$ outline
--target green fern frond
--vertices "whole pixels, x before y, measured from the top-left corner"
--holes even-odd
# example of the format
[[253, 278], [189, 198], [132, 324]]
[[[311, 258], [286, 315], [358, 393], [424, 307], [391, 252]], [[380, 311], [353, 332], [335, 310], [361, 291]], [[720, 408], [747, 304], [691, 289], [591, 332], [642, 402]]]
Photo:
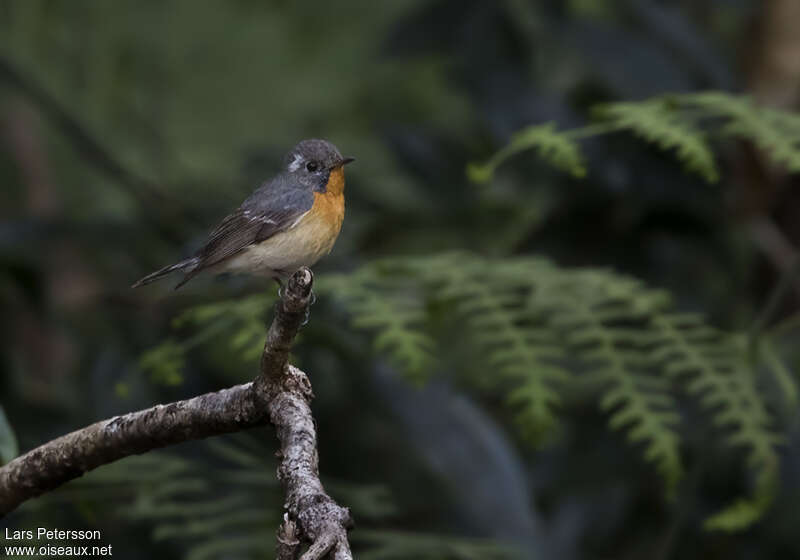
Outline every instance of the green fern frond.
[[476, 182], [484, 182], [489, 180], [497, 167], [507, 159], [521, 152], [535, 148], [541, 158], [556, 168], [566, 172], [579, 179], [587, 174], [583, 157], [577, 144], [567, 135], [556, 130], [553, 122], [528, 127], [514, 134], [507, 146], [498, 152], [488, 161], [484, 164], [470, 164], [467, 169], [468, 178]]
[[196, 306], [186, 310], [172, 321], [173, 328], [191, 328], [195, 330], [194, 335], [184, 341], [170, 338], [144, 353], [140, 359], [140, 367], [150, 374], [152, 382], [169, 386], [180, 385], [183, 381], [183, 371], [185, 367], [187, 352], [224, 333], [228, 336], [228, 345], [242, 361], [257, 359], [261, 352], [264, 334], [264, 316], [274, 300], [272, 296], [259, 294], [237, 299], [227, 300]]
[[556, 130], [554, 122], [532, 126], [515, 133], [511, 139], [511, 144], [517, 152], [535, 147], [540, 157], [555, 167], [576, 177], [584, 177], [586, 173], [585, 165], [579, 147], [570, 137]]
[[698, 317], [694, 315], [655, 315], [653, 325], [659, 330], [660, 342], [654, 353], [655, 358], [662, 360], [665, 374], [684, 383], [688, 393], [696, 397], [709, 412], [715, 425], [726, 432], [726, 441], [732, 445], [744, 447], [747, 453], [747, 464], [757, 475], [753, 498], [740, 500], [708, 519], [706, 528], [733, 531], [745, 528], [762, 514], [772, 501], [777, 483], [779, 458], [775, 448], [782, 439], [770, 429], [770, 415], [756, 385], [753, 373], [742, 366], [747, 362], [746, 350], [742, 341], [704, 327], [698, 331]]
[[185, 352], [184, 345], [179, 343], [174, 339], [167, 339], [167, 340], [143, 354], [140, 359], [140, 366], [144, 371], [149, 373], [151, 380], [155, 383], [167, 386], [176, 386], [182, 384], [183, 380], [182, 372], [185, 365]]
[[665, 99], [657, 99], [640, 102], [625, 102], [600, 105], [594, 110], [600, 118], [611, 122], [616, 128], [629, 130], [638, 136], [656, 145], [663, 150], [675, 150], [678, 158], [688, 170], [700, 174], [706, 181], [713, 183], [718, 181], [719, 175], [712, 152], [705, 139], [704, 134], [682, 115], [676, 106]]
[[[630, 436], [634, 441], [646, 443], [645, 456], [656, 464], [671, 494], [682, 473], [679, 456], [678, 417], [666, 381], [650, 375], [643, 364], [639, 350], [630, 347], [637, 333], [623, 327], [613, 327], [608, 324], [623, 319], [641, 320], [648, 310], [642, 308], [644, 297], [635, 300], [627, 292], [634, 290], [645, 291], [638, 282], [625, 281], [616, 275], [594, 271], [564, 271], [544, 259], [485, 260], [466, 253], [452, 253], [426, 258], [389, 260], [360, 270], [352, 278], [379, 269], [395, 280], [405, 277], [421, 283], [420, 294], [432, 302], [449, 304], [456, 319], [482, 356], [492, 384], [506, 388], [508, 401], [518, 412], [518, 421], [524, 435], [536, 441], [551, 430], [556, 421], [555, 411], [560, 403], [560, 386], [570, 381], [571, 373], [563, 362], [567, 351], [573, 359], [579, 357], [595, 376], [609, 387], [604, 407], [615, 409], [610, 421], [613, 428], [630, 427]], [[360, 294], [379, 285], [382, 277], [374, 276], [372, 282], [356, 281]], [[662, 292], [645, 292], [653, 302], [663, 302]]]
[[763, 517], [777, 494], [779, 478], [777, 473], [778, 467], [777, 463], [760, 465], [752, 497], [739, 499], [722, 510], [705, 520], [704, 525], [705, 530], [715, 530], [732, 532], [741, 530], [748, 527]]
[[627, 130], [665, 150], [675, 150], [679, 159], [689, 171], [698, 172], [707, 182], [718, 182], [719, 172], [707, 139], [714, 137], [733, 137], [753, 142], [774, 163], [791, 173], [800, 172], [800, 115], [755, 105], [748, 97], [714, 91], [695, 94], [671, 94], [635, 102], [621, 102], [600, 105], [592, 109], [599, 122], [575, 129], [556, 131], [553, 123], [534, 125], [526, 128], [514, 135], [509, 143], [498, 151], [484, 164], [469, 164], [467, 172], [472, 181], [484, 182], [490, 180], [498, 166], [515, 154], [536, 147], [544, 159], [556, 168], [581, 178], [587, 172], [576, 140]]
[[[487, 267], [487, 263], [457, 254], [450, 260], [427, 262], [429, 279], [438, 299], [452, 302], [455, 312], [474, 336], [470, 337], [485, 356], [486, 363], [495, 377], [495, 383], [505, 383], [514, 388], [508, 392], [508, 401], [518, 412], [518, 423], [523, 429], [523, 435], [535, 442], [541, 441], [543, 436], [552, 429], [556, 421], [553, 410], [561, 403], [556, 385], [566, 380], [568, 373], [558, 362], [564, 355], [554, 331], [543, 328], [544, 310], [535, 308], [535, 301], [525, 292], [527, 280], [524, 276], [514, 276], [508, 269], [494, 271]], [[535, 268], [549, 266], [543, 261], [533, 261], [528, 263]]]
[[[600, 408], [610, 414], [609, 425], [612, 430], [627, 430], [630, 441], [643, 444], [645, 459], [653, 463], [664, 480], [668, 496], [673, 493], [682, 476], [680, 421], [675, 391], [697, 398], [710, 413], [715, 429], [720, 429], [730, 445], [743, 445], [748, 449], [747, 464], [759, 481], [752, 496], [710, 518], [708, 528], [740, 529], [749, 517], [754, 520], [770, 503], [778, 458], [775, 448], [780, 440], [771, 428], [765, 401], [748, 372], [742, 368], [741, 343], [707, 325], [700, 315], [674, 312], [668, 293], [647, 288], [642, 282], [604, 270], [573, 270], [559, 268], [543, 258], [484, 259], [467, 253], [450, 253], [436, 256], [378, 261], [338, 280], [350, 290], [358, 290], [362, 299], [372, 297], [362, 292], [372, 290], [377, 298], [399, 284], [420, 299], [417, 310], [446, 306], [480, 355], [487, 374], [484, 381], [504, 390], [518, 413], [518, 421], [524, 433], [537, 437], [552, 428], [562, 392], [579, 378], [593, 380]], [[357, 321], [380, 334], [384, 319], [372, 321], [363, 314], [372, 308], [358, 308]], [[424, 330], [431, 318], [415, 313], [413, 322], [404, 322], [404, 328]]]
[[263, 343], [265, 314], [276, 299], [271, 295], [256, 294], [247, 297], [196, 306], [182, 313], [174, 322], [175, 327], [188, 326], [201, 327], [193, 337], [184, 343], [184, 350], [189, 350], [224, 332], [230, 334], [229, 345], [244, 360], [256, 359], [260, 354]]
[[449, 253], [442, 255], [412, 259], [388, 259], [377, 265], [394, 278], [406, 277], [420, 282], [421, 294], [433, 307], [445, 305], [452, 310], [454, 321], [463, 326], [462, 332], [484, 358], [483, 365], [490, 373], [491, 384], [509, 387], [508, 400], [517, 412], [517, 419], [525, 437], [537, 442], [556, 424], [553, 409], [561, 401], [556, 385], [568, 376], [568, 371], [557, 363], [563, 352], [555, 332], [544, 327], [543, 309], [536, 309], [530, 296], [528, 274], [551, 268], [545, 259], [532, 259], [496, 267], [467, 253]]
[[793, 173], [800, 171], [800, 119], [798, 115], [757, 106], [746, 96], [731, 96], [717, 91], [684, 96], [680, 99], [687, 105], [702, 109], [707, 116], [721, 118], [724, 122], [721, 134], [751, 141], [776, 165], [780, 166]]
[[775, 346], [770, 338], [762, 338], [756, 342], [756, 350], [758, 355], [763, 359], [766, 369], [770, 372], [775, 383], [779, 390], [781, 398], [781, 407], [790, 413], [797, 409], [800, 400], [798, 397], [798, 388], [797, 383], [792, 373], [786, 366], [781, 359]]
[[645, 444], [645, 459], [654, 463], [665, 482], [667, 496], [672, 497], [683, 475], [678, 428], [681, 419], [668, 381], [654, 373], [642, 345], [648, 341], [645, 323], [634, 329], [618, 325], [622, 321], [641, 323], [652, 309], [642, 309], [642, 299], [660, 302], [660, 294], [654, 296], [635, 281], [627, 282], [610, 274], [588, 271], [581, 274], [584, 278], [575, 283], [572, 290], [542, 295], [550, 301], [560, 297], [560, 307], [553, 323], [565, 327], [565, 340], [580, 356], [590, 370], [590, 374], [606, 387], [600, 400], [600, 408], [610, 414], [609, 427], [615, 430], [627, 429], [630, 442]]
[[[156, 452], [140, 456], [132, 456], [94, 471], [74, 483], [81, 485], [81, 497], [116, 504], [121, 515], [150, 525], [153, 541], [178, 541], [185, 560], [213, 560], [225, 558], [268, 558], [274, 550], [274, 529], [280, 521], [281, 491], [270, 460], [271, 454], [234, 436], [225, 436], [194, 445], [212, 454], [214, 462], [187, 461], [169, 452]], [[358, 558], [458, 558], [462, 559], [493, 558], [499, 560], [519, 557], [519, 553], [512, 547], [488, 540], [472, 540], [441, 534], [372, 530], [362, 529], [352, 534], [352, 542], [369, 546]], [[355, 516], [373, 527], [380, 527], [379, 521], [398, 512], [392, 497], [385, 486], [346, 483], [326, 480], [326, 486], [353, 510]]]
[[[341, 301], [356, 327], [373, 335], [375, 347], [416, 382], [430, 374], [443, 337], [466, 340], [475, 360], [463, 371], [453, 372], [504, 395], [514, 410], [521, 434], [537, 442], [554, 430], [563, 396], [577, 387], [590, 387], [612, 430], [626, 431], [630, 441], [643, 447], [644, 459], [652, 463], [664, 480], [667, 496], [673, 493], [683, 474], [680, 450], [682, 425], [676, 398], [695, 398], [707, 412], [711, 429], [719, 431], [725, 442], [746, 449], [746, 465], [756, 481], [751, 496], [740, 500], [708, 519], [707, 528], [739, 530], [759, 517], [770, 505], [776, 489], [779, 458], [775, 448], [780, 442], [765, 401], [749, 369], [743, 339], [711, 328], [700, 315], [676, 312], [668, 293], [647, 287], [643, 282], [607, 270], [562, 268], [541, 257], [487, 259], [469, 253], [459, 252], [429, 256], [377, 260], [351, 273], [320, 278], [318, 294]], [[242, 324], [265, 312], [267, 299], [258, 299], [226, 313], [210, 306], [186, 317], [202, 329], [194, 338], [208, 336], [201, 321], [222, 322], [231, 314]], [[775, 372], [778, 357], [773, 355], [769, 367]]]
[[347, 307], [353, 318], [354, 327], [375, 332], [374, 343], [375, 349], [391, 356], [394, 363], [414, 381], [421, 382], [426, 379], [435, 361], [433, 357], [434, 341], [424, 330], [425, 313], [419, 299], [406, 292], [408, 286], [393, 281], [391, 270], [387, 271], [365, 267], [361, 272], [347, 276], [330, 276], [321, 282], [320, 292], [335, 294]]

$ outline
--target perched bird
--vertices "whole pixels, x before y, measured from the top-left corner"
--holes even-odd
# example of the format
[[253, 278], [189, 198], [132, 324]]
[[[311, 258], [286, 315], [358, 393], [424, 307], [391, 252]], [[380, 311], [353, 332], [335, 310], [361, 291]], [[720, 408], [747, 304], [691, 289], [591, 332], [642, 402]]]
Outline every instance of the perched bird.
[[280, 283], [302, 266], [310, 266], [330, 252], [340, 231], [344, 215], [344, 166], [355, 159], [350, 157], [343, 157], [334, 145], [324, 140], [312, 139], [299, 142], [285, 157], [283, 170], [273, 178], [265, 182], [232, 213], [225, 218], [212, 232], [204, 244], [192, 257], [149, 274], [135, 283], [134, 288], [158, 280], [175, 271], [184, 272], [184, 277], [174, 288], [180, 287], [202, 271], [244, 273], [276, 279]]

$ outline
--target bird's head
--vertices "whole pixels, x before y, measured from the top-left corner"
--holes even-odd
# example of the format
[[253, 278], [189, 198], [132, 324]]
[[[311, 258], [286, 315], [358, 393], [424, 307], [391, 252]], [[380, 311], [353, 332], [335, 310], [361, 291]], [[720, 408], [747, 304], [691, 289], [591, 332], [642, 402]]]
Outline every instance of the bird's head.
[[319, 139], [308, 139], [300, 142], [286, 155], [285, 160], [286, 171], [296, 177], [302, 184], [316, 188], [324, 187], [331, 172], [355, 160], [351, 157], [343, 157], [337, 148], [329, 142]]

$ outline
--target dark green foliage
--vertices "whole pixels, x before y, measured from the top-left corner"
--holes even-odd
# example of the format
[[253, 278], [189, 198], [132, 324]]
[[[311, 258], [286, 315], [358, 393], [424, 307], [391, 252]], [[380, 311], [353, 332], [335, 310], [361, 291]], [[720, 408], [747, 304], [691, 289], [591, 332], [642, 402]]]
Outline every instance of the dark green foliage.
[[247, 557], [262, 556], [272, 547], [265, 535], [256, 536], [270, 524], [278, 524], [277, 513], [264, 505], [278, 498], [280, 490], [269, 469], [254, 455], [224, 441], [214, 441], [208, 443], [212, 458], [219, 463], [218, 467], [205, 467], [168, 453], [156, 453], [130, 458], [100, 470], [78, 483], [89, 488], [83, 495], [90, 498], [104, 494], [116, 503], [119, 515], [133, 522], [146, 522], [152, 525], [152, 536], [155, 541], [172, 540], [182, 542], [185, 548], [184, 558], [195, 560], [219, 558], [220, 554], [234, 551]]
[[[466, 1], [344, 2], [9, 0], [0, 3], [0, 306], [3, 310], [0, 398], [23, 449], [101, 418], [210, 391], [254, 377], [275, 289], [260, 280], [206, 281], [172, 293], [169, 282], [132, 292], [128, 285], [144, 273], [191, 254], [210, 228], [277, 168], [285, 150], [302, 137], [323, 136], [359, 159], [348, 171], [347, 218], [334, 252], [315, 267], [319, 299], [292, 358], [313, 377], [323, 476], [381, 482], [380, 486], [329, 484], [355, 512], [357, 557], [500, 557], [497, 546], [470, 537], [507, 534], [469, 515], [505, 493], [484, 481], [508, 480], [498, 461], [471, 472], [450, 496], [453, 474], [472, 458], [428, 464], [424, 438], [405, 433], [412, 421], [432, 421], [440, 411], [414, 399], [444, 385], [500, 426], [524, 482], [509, 488], [523, 503], [509, 518], [538, 517], [548, 529], [532, 537], [552, 556], [591, 558], [793, 557], [799, 555], [796, 535], [798, 370], [796, 298], [789, 292], [757, 329], [750, 326], [777, 281], [775, 269], [740, 217], [771, 219], [796, 247], [797, 175], [800, 119], [730, 92], [750, 88], [766, 101], [753, 72], [768, 46], [752, 25], [772, 3]], [[106, 469], [23, 507], [8, 524], [104, 529], [121, 557], [179, 557], [186, 551], [211, 557], [269, 557], [282, 504], [270, 460], [242, 468], [197, 443], [123, 463], [112, 484], [100, 484]], [[424, 388], [383, 395], [370, 350]], [[486, 434], [472, 425], [426, 430], [432, 448], [458, 447], [457, 439]], [[484, 189], [464, 181], [467, 162], [474, 179], [488, 180], [507, 160], [528, 149], [530, 164], [519, 158]], [[668, 290], [676, 303], [628, 277], [588, 268], [608, 265]], [[141, 516], [120, 521], [109, 514], [133, 503]], [[7, 66], [47, 99], [18, 87]], [[703, 533], [708, 528], [750, 527], [734, 534]], [[268, 458], [275, 446], [266, 443], [252, 453]], [[219, 525], [233, 538], [213, 542]], [[700, 180], [718, 181], [718, 188], [697, 189]], [[92, 498], [92, 507], [63, 507]], [[427, 258], [380, 259], [409, 253]], [[779, 435], [790, 444], [774, 453]], [[700, 309], [709, 319], [680, 312]]]
[[[199, 445], [204, 461], [190, 461], [169, 452], [157, 452], [131, 457], [101, 468], [73, 484], [81, 489], [81, 496], [88, 502], [111, 502], [119, 516], [133, 523], [147, 523], [155, 542], [171, 542], [179, 544], [185, 560], [211, 560], [236, 554], [238, 558], [271, 558], [274, 550], [274, 530], [280, 522], [281, 489], [274, 475], [275, 465], [268, 450], [262, 449], [263, 443], [250, 436], [239, 435], [212, 439]], [[357, 557], [374, 560], [415, 558], [444, 560], [503, 559], [519, 558], [513, 549], [487, 540], [451, 538], [445, 535], [369, 529], [370, 524], [397, 516], [398, 512], [387, 489], [383, 486], [326, 481], [326, 486], [336, 498], [347, 502], [363, 529], [354, 542], [362, 552]]]
[[14, 458], [19, 454], [19, 451], [16, 438], [7, 418], [2, 406], [0, 406], [0, 464], [4, 464]]
[[[676, 399], [693, 398], [707, 411], [708, 428], [717, 432], [729, 444], [743, 448], [756, 481], [752, 497], [740, 500], [706, 520], [708, 529], [738, 530], [747, 526], [764, 514], [775, 492], [779, 462], [775, 447], [781, 441], [755, 380], [755, 367], [740, 336], [724, 333], [709, 326], [700, 315], [676, 312], [668, 294], [629, 277], [601, 269], [564, 269], [543, 258], [486, 259], [469, 253], [459, 252], [429, 256], [377, 260], [349, 274], [320, 278], [318, 293], [341, 301], [355, 327], [373, 333], [375, 347], [417, 383], [429, 375], [437, 361], [438, 349], [433, 335], [436, 309], [447, 309], [451, 320], [446, 337], [469, 341], [480, 360], [478, 384], [504, 392], [522, 434], [535, 443], [549, 435], [557, 424], [560, 404], [572, 392], [588, 387], [601, 409], [609, 415], [609, 428], [626, 432], [631, 443], [643, 445], [645, 460], [652, 462], [664, 480], [666, 497], [672, 497], [684, 474], [680, 448], [684, 431]], [[267, 309], [269, 299], [256, 296], [239, 301], [201, 306], [190, 314], [204, 340], [208, 333], [202, 330], [218, 323], [223, 313], [236, 324], [229, 341], [249, 340], [255, 348], [263, 329], [249, 321]], [[771, 370], [784, 367], [776, 357]]]
[[[420, 382], [425, 380], [435, 360], [433, 353], [433, 339], [422, 329], [426, 317], [423, 300], [416, 291], [410, 291], [408, 283], [401, 279], [393, 283], [391, 279], [383, 283], [374, 281], [369, 269], [363, 269], [349, 276], [338, 276], [324, 280], [325, 292], [340, 295], [345, 306], [353, 311], [354, 326], [375, 332], [374, 345], [377, 351], [384, 352], [393, 357], [394, 363], [405, 371], [410, 378]], [[368, 290], [356, 291], [347, 288], [353, 283], [371, 286]]]
[[534, 148], [542, 159], [559, 169], [579, 178], [587, 175], [584, 161], [577, 144], [569, 135], [556, 130], [553, 122], [540, 125], [534, 125], [514, 134], [508, 146], [499, 151], [484, 165], [470, 164], [467, 169], [469, 177], [474, 181], [481, 182], [490, 179], [496, 168], [506, 159], [519, 152]]
[[[672, 316], [660, 316], [655, 320], [661, 332], [655, 339], [654, 354], [664, 365], [664, 372], [668, 377], [685, 382], [686, 391], [697, 398], [708, 411], [715, 426], [726, 434], [726, 441], [732, 445], [742, 446], [746, 449], [747, 465], [756, 473], [754, 495], [751, 500], [739, 500], [730, 507], [708, 519], [705, 526], [710, 529], [735, 530], [749, 525], [762, 516], [773, 499], [778, 480], [779, 458], [774, 448], [782, 439], [769, 428], [772, 422], [764, 399], [757, 390], [755, 379], [756, 372], [740, 337], [727, 337], [703, 325], [702, 318], [691, 314], [679, 314]], [[779, 362], [771, 364], [772, 368], [781, 367]]]
[[458, 538], [431, 534], [427, 535], [396, 531], [386, 531], [364, 530], [353, 536], [353, 542], [357, 545], [364, 545], [370, 547], [358, 556], [362, 560], [405, 560], [411, 558], [423, 560], [500, 560], [520, 558], [519, 554], [511, 547], [477, 539]]
[[[396, 286], [402, 278], [431, 300], [451, 301], [467, 335], [482, 350], [486, 372], [484, 381], [507, 389], [510, 403], [518, 408], [518, 421], [524, 433], [539, 434], [552, 428], [560, 393], [569, 391], [568, 383], [590, 382], [602, 409], [610, 413], [609, 424], [612, 429], [625, 429], [633, 443], [644, 443], [646, 459], [654, 463], [664, 479], [667, 495], [672, 495], [683, 473], [680, 456], [680, 419], [674, 398], [682, 393], [698, 398], [711, 415], [710, 420], [731, 445], [743, 446], [747, 451], [747, 464], [758, 476], [753, 500], [743, 500], [707, 520], [708, 528], [735, 530], [747, 526], [766, 509], [776, 485], [778, 458], [774, 446], [780, 441], [770, 422], [764, 399], [755, 386], [754, 370], [747, 366], [747, 353], [736, 337], [713, 330], [698, 316], [675, 312], [666, 293], [646, 288], [641, 282], [608, 271], [562, 269], [541, 258], [484, 259], [463, 252], [422, 258], [392, 259], [365, 266], [351, 277], [335, 279], [338, 297], [370, 299], [369, 291], [385, 289], [380, 280]], [[405, 357], [412, 348], [426, 362], [430, 347], [416, 345], [413, 330], [395, 333], [399, 338], [406, 336], [406, 343], [396, 343]], [[365, 305], [352, 311], [355, 324], [370, 324], [371, 308]], [[379, 324], [375, 336], [382, 336]]]
[[756, 106], [747, 96], [734, 96], [718, 92], [709, 92], [676, 98], [677, 103], [685, 103], [685, 107], [690, 110], [699, 110], [703, 116], [719, 119], [722, 124], [718, 134], [753, 142], [774, 164], [794, 173], [800, 171], [800, 120], [797, 114]]
[[601, 105], [596, 108], [596, 113], [600, 119], [610, 122], [615, 129], [628, 130], [664, 150], [675, 150], [678, 159], [685, 165], [686, 169], [697, 173], [710, 183], [718, 182], [719, 176], [712, 152], [704, 135], [691, 120], [687, 118], [670, 99], [659, 98], [642, 102], [626, 102]]
[[791, 172], [800, 172], [800, 118], [795, 114], [757, 106], [746, 96], [738, 96], [722, 92], [708, 92], [696, 94], [669, 94], [638, 102], [620, 102], [597, 105], [593, 112], [599, 123], [581, 128], [557, 132], [551, 123], [531, 126], [515, 134], [509, 143], [484, 164], [471, 164], [468, 169], [469, 176], [476, 181], [488, 181], [498, 166], [515, 154], [535, 147], [546, 162], [577, 177], [585, 177], [586, 171], [580, 149], [575, 140], [623, 130], [627, 130], [664, 150], [673, 150], [686, 169], [698, 174], [711, 184], [719, 181], [719, 173], [709, 142], [709, 137], [724, 138], [736, 138], [753, 142], [775, 164]]
[[183, 381], [182, 371], [185, 365], [184, 354], [187, 345], [179, 345], [174, 339], [170, 339], [142, 355], [140, 362], [140, 367], [145, 371], [150, 373], [150, 377], [153, 382], [164, 385], [180, 385]]
[[[376, 260], [349, 274], [324, 277], [317, 290], [339, 300], [353, 319], [352, 326], [373, 333], [375, 349], [419, 384], [437, 367], [447, 367], [438, 358], [435, 330], [442, 308], [480, 360], [479, 385], [503, 392], [524, 437], [539, 443], [553, 433], [564, 397], [587, 387], [608, 417], [611, 429], [625, 431], [632, 443], [643, 446], [646, 460], [652, 462], [663, 479], [666, 497], [673, 497], [685, 473], [681, 453], [683, 427], [677, 401], [691, 396], [706, 412], [708, 421], [730, 444], [742, 447], [755, 481], [751, 497], [741, 499], [706, 520], [707, 529], [741, 530], [760, 518], [774, 498], [780, 461], [774, 447], [781, 441], [755, 380], [756, 364], [741, 337], [712, 329], [700, 316], [676, 312], [667, 293], [650, 289], [638, 281], [600, 269], [564, 269], [540, 258], [485, 259], [466, 253], [448, 253], [425, 257]], [[577, 139], [626, 129], [665, 150], [674, 150], [687, 169], [714, 183], [720, 177], [707, 137], [736, 137], [751, 140], [778, 164], [797, 171], [800, 128], [797, 116], [755, 107], [747, 98], [715, 93], [662, 96], [644, 101], [604, 104], [594, 110], [601, 123], [578, 129], [558, 132], [552, 122], [524, 129], [484, 165], [471, 165], [468, 171], [473, 180], [489, 180], [497, 166], [518, 152], [535, 147], [541, 157], [557, 168], [582, 178], [587, 173]], [[271, 300], [254, 296], [242, 300], [200, 306], [184, 314], [179, 322], [201, 328], [198, 335], [179, 345], [171, 340], [156, 349], [153, 370], [160, 377], [177, 378], [181, 353], [212, 335], [211, 329], [233, 329], [229, 346], [249, 357], [257, 356], [263, 331], [259, 320]], [[775, 352], [764, 354], [767, 368], [780, 383], [793, 388], [794, 381]]]

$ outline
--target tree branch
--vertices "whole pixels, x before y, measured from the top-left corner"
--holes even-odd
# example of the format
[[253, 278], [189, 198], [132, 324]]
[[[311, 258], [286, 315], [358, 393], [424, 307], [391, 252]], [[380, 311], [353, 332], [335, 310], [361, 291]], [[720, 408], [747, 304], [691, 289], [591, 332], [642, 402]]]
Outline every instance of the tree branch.
[[263, 405], [253, 398], [252, 382], [190, 399], [131, 413], [101, 421], [51, 441], [11, 461], [0, 469], [0, 516], [8, 513], [25, 501], [49, 491], [100, 466], [134, 454], [140, 454], [150, 450], [185, 441], [231, 432], [266, 423], [266, 416]]
[[287, 363], [290, 347], [307, 314], [312, 298], [313, 275], [309, 269], [303, 267], [291, 277], [276, 305], [274, 318], [268, 332], [261, 363], [261, 372], [253, 382], [188, 399], [104, 420], [51, 441], [11, 461], [0, 469], [0, 518], [25, 501], [49, 491], [97, 467], [134, 454], [139, 454], [175, 443], [238, 431], [270, 422], [275, 426], [280, 445], [278, 475], [286, 494], [284, 522], [278, 532], [277, 557], [281, 560], [296, 560], [302, 541], [310, 545], [300, 560], [315, 560], [327, 557], [339, 560], [352, 560], [346, 532], [352, 524], [348, 509], [340, 506], [326, 493], [319, 479], [315, 427], [310, 405], [313, 394], [306, 374]]

